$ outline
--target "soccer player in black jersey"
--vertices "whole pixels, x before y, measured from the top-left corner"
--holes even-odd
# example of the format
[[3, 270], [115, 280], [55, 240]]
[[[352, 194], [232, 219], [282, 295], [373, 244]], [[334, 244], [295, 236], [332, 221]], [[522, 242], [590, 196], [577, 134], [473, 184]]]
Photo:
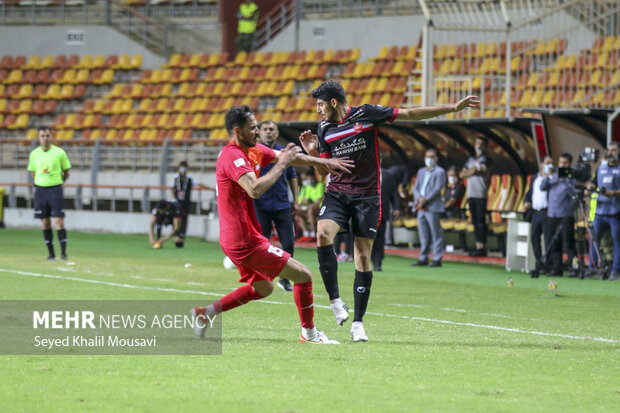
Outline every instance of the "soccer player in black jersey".
[[[475, 96], [469, 96], [452, 105], [406, 109], [390, 108], [368, 104], [357, 107], [349, 107], [344, 89], [336, 81], [328, 80], [312, 91], [312, 96], [316, 100], [317, 112], [325, 118], [319, 125], [317, 136], [306, 130], [299, 138], [306, 152], [311, 156], [332, 157], [348, 157], [354, 161], [355, 169], [349, 174], [331, 175], [319, 213], [317, 233], [317, 248], [319, 267], [337, 323], [341, 325], [349, 318], [348, 307], [340, 298], [337, 277], [338, 266], [333, 246], [333, 241], [337, 233], [348, 228], [348, 221], [352, 218], [352, 229], [354, 236], [355, 275], [354, 284], [354, 318], [351, 328], [352, 340], [357, 341], [368, 341], [362, 322], [367, 307], [372, 279], [370, 256], [373, 243], [381, 218], [380, 191], [380, 156], [377, 137], [377, 125], [396, 120], [420, 120], [460, 111], [468, 107], [479, 108], [479, 99]], [[316, 167], [317, 171], [324, 177], [327, 173], [322, 167]]]

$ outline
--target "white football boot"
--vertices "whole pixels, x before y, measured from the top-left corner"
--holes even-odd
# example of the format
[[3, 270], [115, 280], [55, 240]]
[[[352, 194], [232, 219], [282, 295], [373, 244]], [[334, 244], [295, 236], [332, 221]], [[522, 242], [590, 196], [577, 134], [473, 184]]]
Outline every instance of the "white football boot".
[[368, 337], [364, 329], [363, 324], [362, 322], [358, 321], [352, 323], [351, 330], [350, 330], [353, 341], [356, 342], [364, 341], [364, 342], [368, 341]]
[[315, 328], [309, 329], [302, 328], [302, 331], [300, 339], [301, 343], [326, 344], [340, 344], [338, 341], [330, 339], [326, 336], [324, 332], [319, 331]]
[[348, 306], [339, 298], [330, 301], [330, 305], [335, 317], [336, 321], [338, 325], [343, 325], [344, 322], [348, 320], [349, 316], [348, 310]]

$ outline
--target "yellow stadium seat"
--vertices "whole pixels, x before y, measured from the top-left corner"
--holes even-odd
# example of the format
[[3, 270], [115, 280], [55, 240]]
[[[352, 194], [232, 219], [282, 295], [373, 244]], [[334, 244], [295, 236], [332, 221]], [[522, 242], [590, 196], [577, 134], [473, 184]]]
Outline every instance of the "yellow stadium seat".
[[142, 66], [143, 60], [143, 55], [139, 54], [137, 55], [133, 55], [131, 59], [131, 69], [135, 70], [140, 68]]
[[38, 69], [40, 66], [41, 61], [40, 56], [36, 55], [33, 55], [29, 57], [27, 62], [23, 69], [27, 70], [30, 69]]
[[54, 62], [54, 57], [55, 56], [47, 55], [40, 61], [40, 64], [34, 68], [39, 70], [43, 69], [48, 68], [52, 66]]
[[24, 99], [22, 100], [21, 100], [17, 109], [11, 112], [14, 113], [29, 113], [32, 107], [32, 100], [28, 99]]
[[172, 54], [167, 64], [165, 65], [168, 67], [176, 67], [180, 66], [181, 60], [182, 55], [179, 53], [174, 53], [176, 54]]
[[83, 55], [81, 58], [79, 63], [77, 67], [81, 69], [91, 69], [94, 67], [93, 64], [93, 59], [92, 55]]
[[[33, 91], [33, 85], [31, 84], [22, 84], [19, 89], [17, 95], [14, 95], [13, 98], [18, 99], [23, 99], [27, 98], [31, 96]], [[4, 85], [0, 85], [0, 95], [3, 93]]]

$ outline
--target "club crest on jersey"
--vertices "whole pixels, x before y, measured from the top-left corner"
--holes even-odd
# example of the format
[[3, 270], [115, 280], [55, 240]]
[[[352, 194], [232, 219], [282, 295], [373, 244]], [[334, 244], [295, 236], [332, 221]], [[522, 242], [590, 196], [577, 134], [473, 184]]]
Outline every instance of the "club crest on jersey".
[[239, 158], [235, 160], [234, 163], [236, 167], [240, 167], [244, 165], [245, 165], [245, 160], [243, 158]]
[[359, 124], [361, 123], [356, 123], [353, 127], [354, 131], [358, 133], [363, 129], [363, 125]]

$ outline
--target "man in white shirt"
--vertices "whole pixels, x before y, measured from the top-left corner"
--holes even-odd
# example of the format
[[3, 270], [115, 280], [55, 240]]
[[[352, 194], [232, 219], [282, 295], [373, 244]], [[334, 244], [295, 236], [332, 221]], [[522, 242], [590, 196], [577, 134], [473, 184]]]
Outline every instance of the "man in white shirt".
[[550, 176], [553, 172], [553, 158], [546, 156], [540, 166], [540, 172], [533, 176], [530, 182], [530, 187], [524, 198], [524, 207], [526, 211], [531, 210], [531, 241], [536, 261], [536, 265], [537, 271], [532, 273], [532, 277], [537, 277], [539, 272], [548, 272], [549, 257], [545, 257], [545, 262], [541, 262], [542, 257], [541, 236], [543, 236], [545, 241], [545, 246], [549, 245], [551, 236], [548, 225], [547, 213], [548, 203], [548, 191], [541, 190], [541, 185], [544, 179]]

